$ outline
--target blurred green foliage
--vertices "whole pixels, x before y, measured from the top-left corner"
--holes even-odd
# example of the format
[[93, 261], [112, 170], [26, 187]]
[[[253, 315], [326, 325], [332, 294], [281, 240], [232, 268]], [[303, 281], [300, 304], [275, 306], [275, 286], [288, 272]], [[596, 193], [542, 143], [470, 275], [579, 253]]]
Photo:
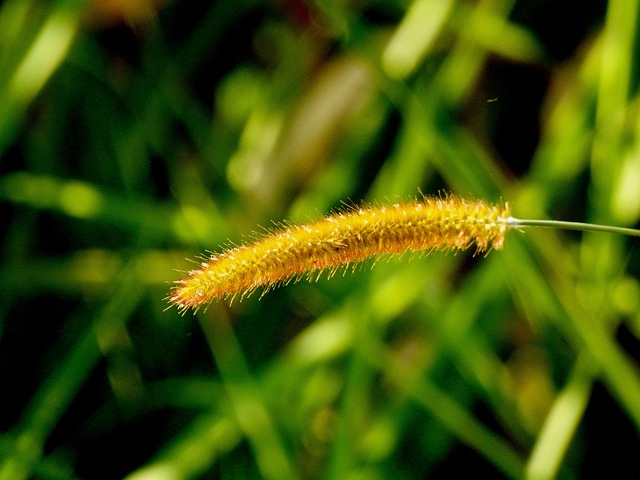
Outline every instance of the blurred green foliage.
[[608, 235], [532, 230], [511, 233], [504, 250], [479, 259], [468, 254], [385, 260], [332, 279], [298, 283], [230, 305], [220, 301], [194, 317], [166, 309], [166, 291], [200, 253], [251, 238], [251, 233], [281, 220], [303, 222], [348, 202], [389, 202], [444, 190], [494, 201], [509, 200], [518, 218], [552, 218], [637, 226], [640, 216], [639, 2], [543, 2], [531, 0], [217, 1], [7, 0], [0, 7], [0, 191], [2, 263], [0, 267], [0, 479], [61, 479], [312, 478], [403, 479], [465, 475], [536, 479], [581, 478], [599, 470], [637, 476], [640, 423], [640, 250], [635, 240]]

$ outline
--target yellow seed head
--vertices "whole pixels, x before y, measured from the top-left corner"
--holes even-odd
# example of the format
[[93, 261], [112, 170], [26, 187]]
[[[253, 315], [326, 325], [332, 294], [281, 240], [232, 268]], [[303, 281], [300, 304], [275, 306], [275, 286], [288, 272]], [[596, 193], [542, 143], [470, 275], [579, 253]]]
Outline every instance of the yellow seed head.
[[190, 308], [197, 309], [219, 298], [245, 297], [262, 286], [265, 292], [276, 286], [315, 272], [329, 271], [329, 277], [340, 268], [372, 257], [409, 251], [460, 250], [475, 244], [477, 252], [502, 248], [507, 229], [510, 210], [508, 205], [491, 205], [481, 200], [468, 200], [452, 195], [442, 197], [424, 197], [413, 202], [386, 206], [362, 206], [335, 213], [308, 225], [286, 227], [273, 231], [254, 242], [211, 255], [185, 278], [177, 282], [168, 299], [182, 312]]

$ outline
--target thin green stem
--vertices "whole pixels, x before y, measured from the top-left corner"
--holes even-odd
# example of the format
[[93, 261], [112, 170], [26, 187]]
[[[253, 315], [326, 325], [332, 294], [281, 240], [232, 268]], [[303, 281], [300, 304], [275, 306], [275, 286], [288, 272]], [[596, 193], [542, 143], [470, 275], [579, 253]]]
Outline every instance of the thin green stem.
[[587, 223], [574, 222], [554, 220], [534, 219], [518, 219], [510, 216], [507, 220], [507, 225], [514, 227], [538, 227], [582, 231], [592, 231], [626, 235], [631, 236], [640, 237], [640, 230], [636, 229]]

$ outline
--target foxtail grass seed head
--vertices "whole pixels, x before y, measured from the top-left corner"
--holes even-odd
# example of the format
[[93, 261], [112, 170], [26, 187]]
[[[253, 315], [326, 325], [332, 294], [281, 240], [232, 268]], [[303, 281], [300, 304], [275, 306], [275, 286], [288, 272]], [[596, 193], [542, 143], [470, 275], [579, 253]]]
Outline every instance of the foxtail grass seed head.
[[493, 205], [481, 200], [468, 200], [452, 195], [440, 197], [425, 196], [413, 202], [386, 206], [371, 206], [351, 207], [306, 225], [281, 227], [252, 242], [204, 257], [197, 268], [189, 272], [187, 277], [176, 282], [167, 300], [183, 313], [190, 309], [196, 310], [219, 298], [233, 299], [237, 297], [244, 298], [261, 287], [265, 293], [275, 287], [306, 276], [310, 279], [317, 279], [324, 270], [331, 276], [341, 269], [373, 257], [406, 252], [430, 252], [436, 250], [463, 250], [475, 244], [476, 253], [502, 248], [511, 217], [508, 204]]

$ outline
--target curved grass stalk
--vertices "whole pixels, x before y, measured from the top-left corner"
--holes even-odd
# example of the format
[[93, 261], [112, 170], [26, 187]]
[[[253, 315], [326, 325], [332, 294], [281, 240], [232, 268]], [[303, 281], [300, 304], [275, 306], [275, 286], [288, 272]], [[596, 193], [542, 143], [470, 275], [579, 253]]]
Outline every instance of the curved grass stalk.
[[183, 313], [189, 309], [196, 310], [219, 298], [243, 298], [263, 287], [263, 294], [276, 287], [304, 277], [316, 281], [325, 271], [331, 278], [337, 271], [353, 267], [366, 259], [408, 252], [427, 253], [434, 251], [464, 250], [475, 244], [476, 253], [502, 249], [506, 234], [511, 228], [540, 227], [586, 231], [593, 231], [640, 236], [640, 230], [584, 223], [549, 220], [530, 220], [511, 217], [509, 204], [492, 205], [482, 200], [471, 200], [452, 195], [425, 197], [409, 203], [380, 206], [363, 205], [337, 212], [310, 224], [298, 226], [284, 225], [257, 238], [254, 242], [229, 248], [200, 259], [199, 267], [190, 271], [187, 277], [176, 282], [168, 298], [169, 302]]

